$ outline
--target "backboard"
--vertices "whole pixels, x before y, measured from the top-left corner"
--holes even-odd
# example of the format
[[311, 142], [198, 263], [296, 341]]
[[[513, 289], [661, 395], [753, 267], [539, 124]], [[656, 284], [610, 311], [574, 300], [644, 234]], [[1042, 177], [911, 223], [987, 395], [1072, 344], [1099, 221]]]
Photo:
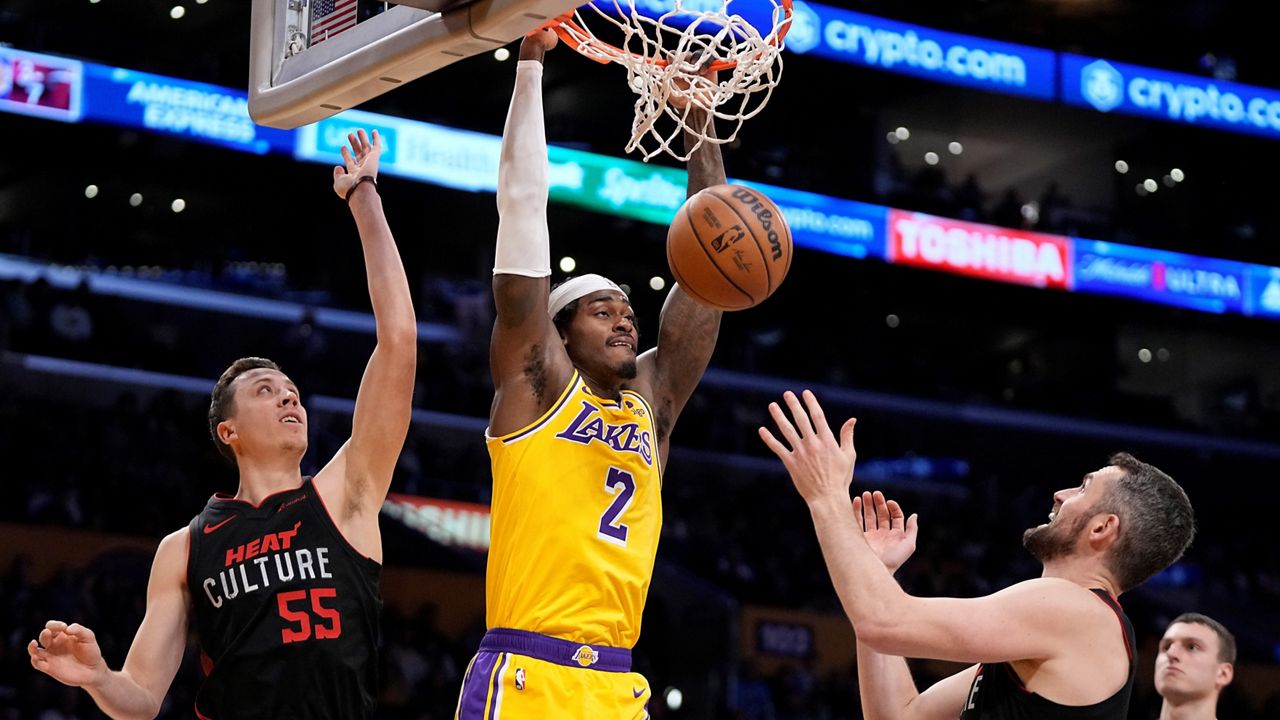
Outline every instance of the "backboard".
[[577, 6], [579, 0], [412, 0], [389, 6], [384, 12], [356, 23], [359, 0], [252, 0], [251, 54], [248, 110], [253, 120], [260, 125], [284, 129], [295, 128], [333, 115], [405, 83], [465, 58], [504, 46]]

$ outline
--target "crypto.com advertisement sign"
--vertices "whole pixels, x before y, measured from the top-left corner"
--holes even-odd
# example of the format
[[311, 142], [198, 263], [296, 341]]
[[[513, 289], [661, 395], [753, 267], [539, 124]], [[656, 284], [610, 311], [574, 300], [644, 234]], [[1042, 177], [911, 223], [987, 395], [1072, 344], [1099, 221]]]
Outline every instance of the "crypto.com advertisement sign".
[[948, 32], [859, 13], [824, 5], [797, 0], [794, 4], [792, 23], [785, 41], [786, 50], [800, 54], [812, 54], [832, 60], [913, 76], [932, 81], [1052, 101], [1055, 94], [1055, 53], [1049, 50]]
[[1280, 91], [1193, 75], [1165, 71], [1102, 59], [1062, 53], [1060, 57], [1062, 102], [1088, 107], [1104, 112], [1115, 112], [1188, 125], [1199, 125], [1232, 132], [1256, 134], [1273, 139], [1280, 139]]

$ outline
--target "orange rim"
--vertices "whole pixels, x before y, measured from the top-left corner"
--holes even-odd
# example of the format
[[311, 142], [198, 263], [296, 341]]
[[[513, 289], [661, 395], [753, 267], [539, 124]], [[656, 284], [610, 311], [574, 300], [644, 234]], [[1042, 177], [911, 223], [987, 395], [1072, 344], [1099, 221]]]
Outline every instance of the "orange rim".
[[[659, 67], [666, 67], [670, 62], [665, 58], [648, 58], [632, 52], [624, 50], [598, 38], [575, 21], [576, 10], [571, 10], [542, 26], [551, 29], [568, 45], [587, 58], [603, 64], [618, 61], [625, 57], [629, 56], [633, 59], [653, 64]], [[793, 0], [777, 0], [783, 9], [784, 15], [780, 30], [770, 34], [768, 44], [776, 47], [784, 40], [790, 28], [793, 6]], [[737, 65], [737, 61], [718, 61], [709, 66], [708, 70], [715, 71], [730, 69]], [[579, 41], [583, 37], [587, 37], [586, 41]]]

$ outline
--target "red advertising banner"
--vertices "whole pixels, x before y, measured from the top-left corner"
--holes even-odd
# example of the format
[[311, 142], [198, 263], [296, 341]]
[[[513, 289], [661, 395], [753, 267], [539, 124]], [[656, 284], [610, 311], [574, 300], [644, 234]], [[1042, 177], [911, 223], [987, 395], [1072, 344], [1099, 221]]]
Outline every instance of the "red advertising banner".
[[482, 504], [442, 500], [403, 494], [390, 493], [382, 509], [383, 514], [401, 521], [407, 526], [422, 533], [432, 540], [443, 545], [485, 552], [489, 549], [490, 535], [490, 507]]
[[0, 110], [67, 122], [77, 122], [81, 115], [81, 99], [83, 88], [83, 65], [78, 61], [60, 57], [0, 48]]
[[1070, 238], [1022, 231], [890, 209], [888, 255], [890, 262], [985, 279], [1044, 288], [1067, 289], [1071, 287], [1072, 258]]

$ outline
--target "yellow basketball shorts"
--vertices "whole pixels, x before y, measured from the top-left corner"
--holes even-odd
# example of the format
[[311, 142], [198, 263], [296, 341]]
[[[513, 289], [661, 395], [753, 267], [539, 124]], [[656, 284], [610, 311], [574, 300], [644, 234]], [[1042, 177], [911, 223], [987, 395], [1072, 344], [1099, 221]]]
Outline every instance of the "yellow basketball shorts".
[[539, 718], [610, 720], [647, 720], [651, 691], [643, 675], [630, 671], [630, 651], [614, 647], [591, 646], [529, 632], [500, 628], [489, 630], [465, 673], [455, 720], [519, 720]]

